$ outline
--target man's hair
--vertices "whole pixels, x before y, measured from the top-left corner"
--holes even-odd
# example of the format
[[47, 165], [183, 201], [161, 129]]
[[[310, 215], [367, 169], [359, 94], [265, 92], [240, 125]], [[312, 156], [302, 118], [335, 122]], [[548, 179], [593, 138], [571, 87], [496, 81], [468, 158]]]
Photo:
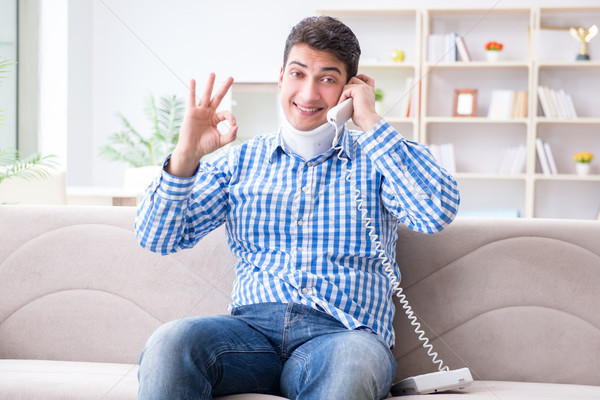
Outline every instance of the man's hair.
[[337, 19], [326, 16], [320, 16], [305, 18], [293, 27], [285, 43], [283, 62], [283, 67], [285, 68], [289, 54], [294, 45], [299, 44], [305, 44], [316, 50], [323, 51], [327, 51], [333, 54], [341, 61], [345, 64], [347, 75], [347, 80], [357, 75], [358, 71], [358, 65], [361, 52], [358, 40], [350, 28]]

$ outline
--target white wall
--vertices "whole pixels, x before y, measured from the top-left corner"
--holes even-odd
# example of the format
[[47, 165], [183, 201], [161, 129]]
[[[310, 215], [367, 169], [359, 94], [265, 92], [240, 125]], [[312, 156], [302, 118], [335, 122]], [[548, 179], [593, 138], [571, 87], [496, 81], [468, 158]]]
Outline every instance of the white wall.
[[[68, 96], [68, 133], [67, 176], [68, 184], [74, 186], [121, 186], [124, 165], [108, 162], [98, 157], [98, 148], [107, 143], [107, 137], [120, 128], [116, 113], [122, 113], [140, 130], [146, 129], [147, 125], [143, 110], [145, 99], [150, 92], [157, 96], [176, 94], [186, 97], [188, 80], [195, 77], [201, 84], [211, 70], [217, 73], [217, 80], [231, 74], [238, 81], [272, 81], [277, 79], [280, 67], [284, 42], [290, 28], [302, 18], [313, 14], [317, 8], [346, 7], [450, 7], [446, 0], [401, 1], [383, 0], [358, 1], [306, 0], [299, 2], [256, 0], [223, 0], [210, 2], [203, 0], [68, 0], [68, 84], [62, 90]], [[454, 0], [451, 7], [501, 7], [535, 5], [564, 5], [564, 1]], [[599, 0], [579, 0], [571, 3], [581, 5], [597, 5]], [[41, 99], [41, 113], [52, 101], [52, 95]], [[44, 129], [44, 142], [51, 142], [52, 131]], [[56, 0], [39, 0], [44, 3]], [[41, 38], [48, 33], [40, 32]]]

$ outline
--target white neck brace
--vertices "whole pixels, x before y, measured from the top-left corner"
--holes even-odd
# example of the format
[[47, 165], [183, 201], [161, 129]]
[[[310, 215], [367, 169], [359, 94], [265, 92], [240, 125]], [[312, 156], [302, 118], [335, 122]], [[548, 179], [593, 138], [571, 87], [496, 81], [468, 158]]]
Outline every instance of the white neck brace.
[[332, 142], [335, 135], [335, 127], [331, 124], [327, 122], [320, 126], [310, 131], [300, 131], [295, 128], [284, 118], [281, 130], [282, 139], [284, 144], [289, 150], [307, 160], [314, 158], [316, 156], [324, 153], [332, 147]]

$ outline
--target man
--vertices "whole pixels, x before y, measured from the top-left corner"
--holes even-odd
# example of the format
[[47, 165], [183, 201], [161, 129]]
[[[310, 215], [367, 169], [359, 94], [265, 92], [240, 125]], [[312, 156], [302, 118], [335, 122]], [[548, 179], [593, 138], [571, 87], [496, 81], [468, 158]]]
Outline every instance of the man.
[[[136, 219], [136, 230], [141, 246], [165, 255], [191, 246], [216, 227], [225, 224], [230, 248], [238, 259], [229, 315], [191, 318], [166, 323], [153, 334], [140, 358], [140, 399], [205, 399], [228, 394], [254, 392], [275, 394], [295, 399], [380, 399], [387, 396], [397, 367], [390, 349], [394, 344], [391, 276], [399, 277], [399, 271], [385, 273], [384, 258], [394, 267], [396, 231], [401, 222], [416, 231], [430, 233], [440, 231], [454, 219], [459, 200], [455, 181], [437, 165], [426, 147], [407, 141], [374, 111], [374, 80], [357, 74], [360, 46], [350, 28], [330, 17], [310, 17], [295, 25], [287, 39], [279, 81], [282, 107], [286, 120], [278, 133], [257, 137], [209, 163], [200, 162], [201, 158], [235, 139], [238, 127], [232, 114], [215, 111], [232, 83], [231, 77], [211, 98], [215, 77], [211, 74], [197, 104], [193, 80], [187, 110], [177, 146], [165, 164], [163, 173], [146, 191]], [[344, 131], [335, 149], [331, 145], [336, 130], [326, 122], [327, 111], [350, 96], [354, 105], [353, 121], [361, 131]], [[364, 209], [381, 244], [381, 251], [370, 239], [352, 188], [353, 182], [359, 191]], [[231, 124], [230, 130], [221, 136], [216, 125], [226, 120]]]

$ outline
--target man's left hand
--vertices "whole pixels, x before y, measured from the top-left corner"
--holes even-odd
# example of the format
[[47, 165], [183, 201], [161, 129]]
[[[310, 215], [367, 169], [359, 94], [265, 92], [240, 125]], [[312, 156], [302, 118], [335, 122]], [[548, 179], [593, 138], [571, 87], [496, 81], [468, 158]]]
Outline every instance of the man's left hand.
[[351, 79], [345, 86], [340, 99], [340, 103], [352, 96], [354, 110], [352, 120], [361, 130], [366, 131], [371, 129], [382, 117], [375, 111], [375, 83], [373, 78], [363, 74], [359, 74]]

